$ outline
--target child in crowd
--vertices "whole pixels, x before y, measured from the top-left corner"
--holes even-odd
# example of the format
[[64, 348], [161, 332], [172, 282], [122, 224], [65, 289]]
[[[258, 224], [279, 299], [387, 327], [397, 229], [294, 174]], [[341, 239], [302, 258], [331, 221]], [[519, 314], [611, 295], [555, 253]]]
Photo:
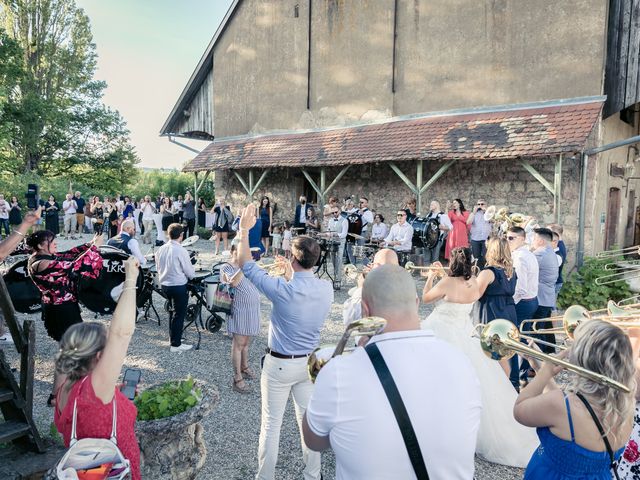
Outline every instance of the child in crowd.
[[291, 241], [292, 237], [291, 228], [291, 223], [288, 221], [284, 221], [284, 231], [282, 235], [282, 248], [284, 251], [284, 255], [286, 259], [291, 259]]
[[282, 231], [280, 226], [275, 226], [270, 236], [272, 237], [272, 251], [274, 256], [280, 254], [280, 250], [282, 243]]

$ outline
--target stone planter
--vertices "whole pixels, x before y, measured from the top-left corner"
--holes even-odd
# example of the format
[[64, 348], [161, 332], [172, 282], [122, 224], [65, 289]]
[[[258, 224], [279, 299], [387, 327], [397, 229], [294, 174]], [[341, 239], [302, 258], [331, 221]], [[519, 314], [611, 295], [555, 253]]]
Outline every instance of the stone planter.
[[192, 408], [180, 414], [162, 419], [136, 422], [136, 432], [141, 452], [142, 479], [158, 479], [191, 480], [195, 478], [204, 465], [207, 452], [203, 437], [202, 419], [212, 410], [219, 399], [219, 394], [215, 387], [196, 382], [196, 386], [202, 390], [202, 398], [199, 403]]

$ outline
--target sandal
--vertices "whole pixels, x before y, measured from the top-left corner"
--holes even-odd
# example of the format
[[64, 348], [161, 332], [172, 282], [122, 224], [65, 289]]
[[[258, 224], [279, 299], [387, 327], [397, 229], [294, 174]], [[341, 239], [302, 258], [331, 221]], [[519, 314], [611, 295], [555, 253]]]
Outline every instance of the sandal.
[[237, 392], [243, 394], [247, 394], [251, 392], [251, 387], [245, 383], [243, 388], [238, 385], [240, 382], [244, 382], [244, 378], [239, 378], [241, 379], [234, 379], [233, 382], [232, 389]]
[[243, 378], [252, 380], [255, 379], [255, 374], [251, 371], [250, 367], [246, 366], [248, 367], [241, 369], [241, 373]]

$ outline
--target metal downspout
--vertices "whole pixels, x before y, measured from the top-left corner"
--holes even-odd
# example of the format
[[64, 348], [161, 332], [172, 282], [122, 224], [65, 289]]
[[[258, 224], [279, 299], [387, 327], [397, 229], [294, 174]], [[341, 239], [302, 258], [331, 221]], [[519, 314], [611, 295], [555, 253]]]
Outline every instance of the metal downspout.
[[579, 199], [578, 224], [578, 241], [576, 255], [576, 267], [579, 268], [583, 265], [584, 257], [585, 216], [586, 204], [586, 199], [587, 177], [589, 155], [583, 151], [582, 158], [582, 166], [580, 186]]

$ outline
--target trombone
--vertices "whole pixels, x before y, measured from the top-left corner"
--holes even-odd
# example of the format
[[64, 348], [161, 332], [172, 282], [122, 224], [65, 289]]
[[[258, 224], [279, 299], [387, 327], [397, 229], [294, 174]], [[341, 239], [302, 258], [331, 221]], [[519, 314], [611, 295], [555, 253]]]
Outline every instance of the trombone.
[[[595, 279], [596, 285], [607, 285], [623, 281], [635, 279], [640, 277], [640, 264], [629, 264], [627, 265], [617, 265], [619, 270], [614, 273], [600, 276]], [[613, 268], [607, 269], [606, 267], [610, 265], [614, 265], [616, 264], [607, 264], [605, 267], [606, 270], [613, 270]]]
[[508, 320], [502, 319], [496, 319], [484, 325], [480, 324], [476, 326], [476, 337], [479, 337], [483, 352], [490, 358], [494, 360], [508, 359], [517, 353], [561, 366], [579, 375], [606, 386], [620, 390], [626, 393], [631, 392], [627, 386], [608, 377], [539, 351], [520, 342], [520, 338], [527, 338], [520, 335], [518, 328]]
[[266, 264], [262, 262], [258, 262], [257, 264], [260, 268], [264, 270], [271, 276], [284, 276], [286, 272], [286, 265], [284, 261], [278, 261]]
[[594, 256], [597, 258], [609, 258], [622, 256], [635, 254], [640, 256], [640, 245], [637, 245], [624, 248], [610, 250], [598, 253]]
[[343, 271], [343, 275], [349, 279], [355, 281], [358, 277], [359, 275], [363, 273], [363, 269], [353, 264], [348, 264], [344, 266]]
[[366, 336], [372, 336], [381, 333], [386, 326], [387, 322], [384, 318], [378, 317], [364, 317], [349, 324], [339, 341], [336, 345], [325, 345], [315, 349], [308, 358], [307, 367], [309, 378], [314, 383], [322, 367], [332, 358], [343, 353], [351, 335], [355, 333]]
[[447, 271], [449, 270], [449, 267], [427, 266], [417, 266], [414, 262], [408, 261], [404, 265], [405, 270], [410, 272], [414, 271], [434, 271], [439, 272], [439, 276], [445, 276]]

